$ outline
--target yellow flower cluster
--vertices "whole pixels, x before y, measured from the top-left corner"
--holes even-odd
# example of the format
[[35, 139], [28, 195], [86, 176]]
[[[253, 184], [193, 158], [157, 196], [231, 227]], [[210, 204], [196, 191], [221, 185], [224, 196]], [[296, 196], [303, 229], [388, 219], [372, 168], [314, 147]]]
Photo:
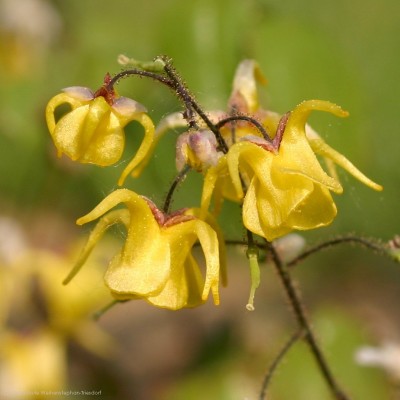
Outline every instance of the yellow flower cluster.
[[[78, 225], [99, 219], [74, 269], [66, 280], [67, 283], [82, 266], [102, 234], [112, 225], [118, 223], [126, 228], [126, 238], [120, 252], [113, 257], [104, 277], [106, 285], [117, 300], [142, 298], [154, 305], [175, 310], [202, 304], [212, 291], [215, 304], [219, 303], [218, 285], [220, 276], [225, 279], [223, 238], [215, 221], [208, 211], [214, 196], [214, 214], [218, 214], [225, 198], [242, 204], [243, 225], [249, 231], [271, 241], [295, 230], [309, 230], [330, 224], [338, 212], [330, 192], [342, 193], [343, 189], [337, 177], [334, 164], [339, 165], [363, 183], [375, 190], [382, 190], [381, 186], [371, 181], [343, 156], [327, 145], [307, 124], [308, 115], [314, 110], [328, 112], [339, 117], [346, 117], [348, 113], [330, 102], [318, 100], [305, 101], [283, 116], [262, 108], [258, 101], [257, 82], [265, 82], [256, 61], [244, 60], [237, 69], [227, 111], [211, 111], [194, 119], [189, 96], [184, 97], [186, 110], [184, 114], [172, 114], [163, 119], [155, 129], [144, 107], [133, 100], [118, 96], [111, 84], [111, 78], [107, 75], [103, 86], [96, 92], [80, 87], [69, 88], [49, 101], [46, 112], [47, 123], [59, 155], [64, 154], [76, 161], [106, 166], [116, 163], [120, 158], [124, 148], [124, 127], [133, 119], [142, 124], [145, 130], [144, 139], [138, 151], [121, 175], [118, 184], [122, 185], [129, 174], [138, 175], [148, 161], [157, 141], [168, 129], [189, 126], [189, 130], [179, 136], [176, 147], [176, 162], [179, 172], [187, 166], [204, 174], [204, 184], [200, 207], [184, 209], [171, 213], [160, 209], [147, 198], [126, 189], [119, 189], [112, 193], [91, 212], [78, 220]], [[191, 249], [198, 241], [203, 249], [206, 267], [204, 277]], [[72, 109], [56, 122], [56, 108], [66, 102]], [[316, 155], [326, 159], [327, 171], [322, 168]], [[122, 202], [126, 208], [110, 210]], [[253, 265], [257, 257], [252, 257]]]

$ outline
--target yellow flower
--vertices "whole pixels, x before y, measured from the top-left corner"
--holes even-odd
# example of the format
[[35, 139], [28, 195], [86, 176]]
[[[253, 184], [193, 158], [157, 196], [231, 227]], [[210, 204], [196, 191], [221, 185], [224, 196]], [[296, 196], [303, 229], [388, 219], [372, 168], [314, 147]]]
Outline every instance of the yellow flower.
[[[160, 210], [148, 199], [126, 189], [120, 189], [113, 192], [88, 214], [77, 221], [79, 225], [101, 218], [91, 234], [76, 265], [64, 283], [68, 283], [84, 263], [95, 245], [107, 228], [116, 223], [121, 223], [127, 228], [127, 237], [121, 252], [114, 256], [105, 274], [105, 282], [116, 300], [143, 299], [156, 306], [175, 310], [185, 307], [193, 307], [205, 302], [211, 289], [215, 304], [219, 304], [219, 294], [218, 289], [220, 270], [220, 264], [224, 263], [223, 249], [216, 232], [208, 223], [198, 218], [199, 211], [195, 209], [186, 209], [167, 215]], [[192, 248], [198, 239], [204, 253], [206, 268], [205, 278], [203, 279], [199, 266], [192, 254]], [[120, 203], [124, 203], [128, 209], [109, 210]]]
[[[50, 100], [46, 108], [46, 121], [51, 135], [60, 156], [64, 153], [71, 159], [83, 163], [91, 163], [101, 166], [108, 166], [114, 164], [121, 158], [125, 144], [125, 137], [124, 128], [130, 121], [138, 121], [144, 128], [145, 132], [143, 141], [136, 154], [124, 170], [117, 184], [122, 185], [127, 176], [131, 173], [134, 175], [138, 173], [138, 169], [152, 147], [154, 136], [154, 127], [153, 123], [146, 113], [145, 107], [133, 100], [125, 97], [121, 97], [107, 87], [110, 78], [107, 74], [104, 85], [94, 94], [90, 89], [83, 87], [68, 87]], [[55, 115], [56, 109], [63, 104], [68, 104], [72, 109], [56, 121]]]
[[[330, 224], [336, 215], [337, 211], [330, 192], [341, 193], [343, 189], [336, 177], [332, 163], [338, 164], [363, 183], [375, 190], [382, 190], [381, 186], [373, 182], [360, 172], [350, 161], [327, 145], [319, 136], [306, 125], [307, 118], [312, 110], [326, 111], [343, 118], [349, 114], [338, 106], [329, 102], [316, 100], [306, 101], [297, 106], [291, 113], [281, 117], [275, 113], [259, 109], [255, 84], [257, 65], [250, 60], [246, 60], [238, 69], [238, 74], [246, 74], [235, 78], [234, 91], [230, 100], [231, 109], [253, 113], [254, 118], [260, 121], [263, 128], [270, 133], [271, 137], [264, 137], [254, 126], [250, 126], [248, 121], [235, 121], [235, 126], [225, 126], [222, 131], [225, 137], [235, 137], [227, 154], [219, 159], [218, 164], [208, 169], [205, 178], [202, 199], [202, 209], [208, 209], [212, 194], [216, 191], [217, 210], [224, 197], [243, 203], [243, 222], [247, 229], [269, 240], [273, 240], [294, 230], [303, 230], [312, 229]], [[329, 160], [328, 167], [331, 177], [322, 169], [314, 152]]]
[[6, 399], [22, 398], [31, 399], [37, 399], [33, 392], [38, 391], [58, 391], [66, 389], [67, 364], [66, 361], [66, 347], [63, 338], [50, 330], [45, 328], [35, 330], [22, 333], [8, 330], [3, 333], [0, 338], [0, 356], [2, 360], [0, 367], [0, 381], [4, 383], [0, 387], [0, 397]]

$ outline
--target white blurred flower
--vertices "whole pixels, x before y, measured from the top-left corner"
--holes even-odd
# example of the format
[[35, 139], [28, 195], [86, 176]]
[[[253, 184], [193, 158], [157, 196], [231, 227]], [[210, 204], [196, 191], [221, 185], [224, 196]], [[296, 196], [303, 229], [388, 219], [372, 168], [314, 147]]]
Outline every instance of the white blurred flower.
[[0, 263], [4, 265], [10, 265], [14, 263], [27, 249], [27, 240], [23, 231], [16, 221], [9, 217], [0, 217]]
[[291, 233], [284, 236], [273, 241], [274, 247], [280, 257], [285, 263], [289, 262], [298, 256], [302, 251], [306, 245], [306, 241], [303, 236], [296, 233]]
[[62, 26], [62, 21], [60, 16], [51, 3], [43, 0], [0, 0], [0, 61], [7, 70], [16, 76], [32, 74], [32, 67], [36, 65], [41, 65], [42, 59], [48, 52], [49, 48], [58, 39]]
[[57, 12], [51, 4], [42, 0], [0, 0], [0, 29], [5, 32], [13, 33], [27, 40], [37, 40], [41, 45], [46, 46], [50, 44], [58, 34], [61, 28], [61, 20]]
[[358, 364], [363, 366], [378, 367], [384, 369], [394, 380], [400, 381], [400, 344], [398, 343], [386, 342], [388, 343], [383, 343], [380, 347], [364, 346], [358, 349], [355, 355], [355, 359]]

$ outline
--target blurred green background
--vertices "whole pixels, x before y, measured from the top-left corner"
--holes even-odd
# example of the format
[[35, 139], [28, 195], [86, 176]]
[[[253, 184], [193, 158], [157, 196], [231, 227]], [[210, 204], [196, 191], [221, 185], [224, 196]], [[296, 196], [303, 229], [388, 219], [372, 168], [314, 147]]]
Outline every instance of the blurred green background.
[[[125, 162], [131, 158], [141, 139], [141, 128], [133, 124], [127, 128], [127, 144], [122, 163], [107, 169], [84, 165], [75, 165], [65, 159], [58, 160], [43, 118], [47, 101], [64, 87], [75, 86], [99, 87], [106, 72], [114, 74], [121, 70], [116, 60], [120, 52], [143, 61], [164, 53], [171, 58], [204, 109], [223, 109], [229, 96], [236, 65], [244, 58], [256, 58], [268, 80], [268, 87], [260, 89], [263, 105], [283, 114], [305, 99], [323, 99], [337, 103], [350, 112], [350, 117], [344, 120], [321, 114], [312, 115], [311, 124], [330, 145], [345, 155], [370, 178], [384, 186], [383, 193], [373, 192], [345, 173], [340, 174], [345, 192], [335, 198], [340, 214], [330, 227], [303, 234], [309, 243], [347, 232], [389, 240], [399, 231], [400, 219], [398, 212], [400, 191], [399, 144], [396, 120], [399, 114], [400, 70], [400, 3], [396, 0], [308, 0], [221, 0], [77, 1], [2, 0], [0, 12], [0, 72], [3, 79], [0, 86], [0, 203], [2, 217], [13, 218], [22, 228], [31, 245], [62, 253], [89, 228], [76, 228], [74, 222], [114, 189]], [[294, 327], [276, 278], [268, 266], [263, 269], [263, 279], [254, 314], [245, 311], [248, 282], [247, 260], [233, 251], [230, 267], [231, 283], [222, 293], [222, 306], [217, 309], [212, 307], [175, 313], [153, 309], [139, 302], [120, 306], [106, 314], [100, 322], [117, 340], [123, 350], [119, 356], [98, 364], [72, 347], [68, 354], [69, 388], [102, 388], [103, 398], [166, 399], [256, 399], [264, 372]], [[399, 267], [389, 261], [358, 248], [347, 247], [324, 252], [306, 262], [295, 273], [324, 348], [335, 371], [355, 399], [396, 399], [393, 378], [378, 369], [358, 367], [354, 361], [354, 352], [363, 344], [379, 345], [387, 341], [400, 343], [400, 320], [398, 310], [400, 279]], [[329, 395], [305, 347], [300, 343], [290, 354], [271, 386], [271, 399], [328, 399]], [[159, 202], [163, 199], [175, 174], [174, 157], [175, 132], [163, 138], [149, 167], [139, 179], [128, 179], [126, 186]], [[133, 78], [118, 84], [119, 93], [145, 104], [155, 122], [170, 112], [179, 111], [180, 105], [168, 90], [151, 81]], [[199, 176], [190, 176], [177, 194], [174, 207], [198, 205], [201, 186]], [[222, 220], [228, 238], [243, 238], [238, 208], [227, 205]]]

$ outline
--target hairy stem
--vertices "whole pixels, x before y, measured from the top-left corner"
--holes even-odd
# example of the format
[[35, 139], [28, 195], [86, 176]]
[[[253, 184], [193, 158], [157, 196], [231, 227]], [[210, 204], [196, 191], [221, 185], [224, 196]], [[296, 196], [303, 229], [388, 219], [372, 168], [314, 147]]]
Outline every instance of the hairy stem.
[[123, 71], [115, 75], [106, 86], [107, 90], [112, 90], [115, 84], [121, 79], [128, 76], [135, 75], [143, 77], [148, 77], [158, 81], [172, 89], [185, 106], [184, 116], [188, 122], [190, 128], [198, 128], [194, 116], [195, 111], [207, 126], [214, 134], [217, 140], [219, 148], [222, 152], [227, 153], [228, 147], [219, 130], [211, 121], [195, 100], [193, 96], [189, 91], [178, 74], [172, 66], [170, 59], [164, 56], [158, 58], [164, 62], [164, 71], [167, 76], [157, 73], [136, 68]]
[[139, 76], [148, 77], [158, 81], [172, 89], [173, 89], [173, 83], [171, 80], [164, 76], [160, 74], [152, 72], [139, 69], [132, 69], [128, 70], [125, 70], [115, 75], [107, 85], [107, 89], [109, 90], [113, 89], [114, 85], [121, 79], [128, 76], [137, 75]]
[[271, 143], [272, 145], [272, 140], [271, 138], [263, 126], [258, 121], [251, 117], [243, 115], [236, 115], [234, 116], [228, 117], [218, 122], [215, 126], [218, 130], [219, 129], [224, 125], [230, 122], [235, 121], [240, 121], [240, 120], [249, 122], [257, 128], [262, 135], [264, 139]]
[[286, 354], [291, 348], [304, 334], [304, 331], [301, 327], [297, 332], [293, 334], [289, 340], [274, 359], [267, 373], [264, 378], [261, 389], [260, 393], [259, 400], [265, 400], [266, 396], [267, 389], [271, 381], [273, 375]]
[[190, 119], [192, 116], [192, 109], [197, 113], [207, 126], [214, 134], [218, 143], [219, 148], [226, 154], [228, 150], [228, 147], [219, 130], [211, 121], [204, 112], [195, 100], [193, 96], [186, 87], [180, 77], [172, 66], [170, 61], [167, 57], [162, 57], [165, 64], [164, 70], [167, 75], [173, 83], [175, 91], [178, 96], [184, 103], [186, 107], [187, 115], [185, 113], [184, 117]]
[[305, 309], [295, 288], [294, 283], [290, 275], [286, 266], [281, 260], [271, 242], [267, 242], [267, 249], [271, 252], [273, 264], [282, 283], [298, 323], [298, 324], [304, 331], [305, 338], [324, 378], [330, 389], [337, 400], [349, 400], [349, 398], [340, 388], [336, 382], [324, 357], [321, 351], [314, 335], [307, 317]]
[[302, 261], [310, 256], [323, 250], [334, 246], [347, 243], [358, 244], [366, 248], [377, 252], [381, 254], [384, 254], [390, 257], [388, 253], [386, 248], [376, 240], [352, 235], [347, 236], [339, 237], [328, 240], [314, 246], [308, 249], [302, 253], [294, 259], [287, 263], [287, 267], [292, 267], [298, 264]]

